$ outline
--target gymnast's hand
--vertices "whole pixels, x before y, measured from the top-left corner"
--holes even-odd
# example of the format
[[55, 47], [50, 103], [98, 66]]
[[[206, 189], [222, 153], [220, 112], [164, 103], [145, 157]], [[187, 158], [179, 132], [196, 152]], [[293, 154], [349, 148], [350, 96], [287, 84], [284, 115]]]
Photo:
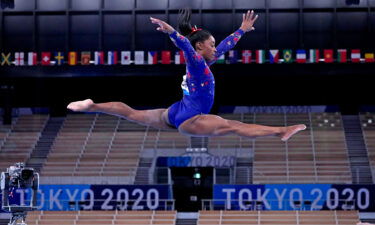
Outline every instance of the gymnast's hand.
[[162, 32], [165, 33], [172, 34], [175, 30], [174, 28], [167, 23], [159, 19], [154, 18], [150, 17], [150, 19], [153, 24], [156, 24], [160, 27], [157, 27], [157, 30]]
[[254, 17], [254, 11], [252, 10], [248, 10], [246, 14], [244, 12], [243, 16], [243, 20], [240, 29], [241, 29], [246, 32], [252, 31], [256, 29], [253, 26], [255, 22], [258, 18], [258, 15], [255, 15]]

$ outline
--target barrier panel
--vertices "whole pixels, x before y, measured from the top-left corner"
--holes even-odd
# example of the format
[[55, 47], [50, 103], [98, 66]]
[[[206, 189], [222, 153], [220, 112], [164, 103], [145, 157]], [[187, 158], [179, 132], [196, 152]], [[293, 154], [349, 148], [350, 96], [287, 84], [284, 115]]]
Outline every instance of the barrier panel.
[[[38, 210], [52, 211], [59, 210], [65, 211], [66, 210], [174, 210], [174, 202], [171, 193], [171, 189], [169, 185], [40, 185], [38, 192], [38, 197], [37, 206]], [[12, 204], [22, 205], [29, 202], [31, 189], [18, 189], [14, 191], [12, 196], [8, 196]]]
[[375, 185], [348, 185], [326, 184], [267, 184], [263, 185], [214, 185], [213, 200], [205, 200], [202, 204], [202, 208], [234, 210], [358, 210], [364, 212], [371, 212], [375, 211]]

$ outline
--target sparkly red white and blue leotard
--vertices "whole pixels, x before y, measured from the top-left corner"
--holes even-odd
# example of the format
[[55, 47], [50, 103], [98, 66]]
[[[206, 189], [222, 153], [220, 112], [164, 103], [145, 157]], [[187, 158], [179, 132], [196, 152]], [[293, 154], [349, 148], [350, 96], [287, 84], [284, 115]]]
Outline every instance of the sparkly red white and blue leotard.
[[209, 67], [211, 65], [222, 55], [234, 47], [244, 33], [244, 30], [239, 29], [223, 40], [217, 47], [217, 51], [215, 56], [215, 60], [208, 62], [199, 54], [195, 50], [187, 38], [181, 35], [176, 31], [169, 35], [174, 44], [183, 51], [186, 63], [186, 78], [187, 90], [184, 90], [184, 94], [183, 99], [170, 106], [168, 114], [169, 122], [177, 128], [185, 121], [199, 114], [208, 114], [213, 106], [215, 90], [215, 82], [214, 77]]

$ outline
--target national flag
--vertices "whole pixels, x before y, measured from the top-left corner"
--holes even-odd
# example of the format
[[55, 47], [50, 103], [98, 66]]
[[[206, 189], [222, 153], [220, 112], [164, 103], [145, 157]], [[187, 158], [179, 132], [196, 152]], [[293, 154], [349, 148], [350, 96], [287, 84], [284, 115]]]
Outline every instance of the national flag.
[[31, 66], [37, 65], [37, 53], [33, 52], [28, 52], [28, 65]]
[[129, 51], [122, 51], [121, 54], [121, 64], [124, 65], [129, 65], [131, 62], [131, 52]]
[[69, 65], [76, 65], [77, 63], [77, 52], [69, 52], [69, 62], [68, 60]]
[[89, 65], [90, 63], [91, 56], [91, 52], [87, 51], [83, 52], [81, 52], [81, 65]]
[[169, 51], [162, 51], [162, 64], [170, 64], [171, 62], [171, 52]]
[[310, 49], [309, 52], [309, 62], [312, 63], [318, 63], [320, 59], [320, 51], [317, 49]]
[[271, 64], [276, 63], [280, 62], [279, 61], [279, 50], [273, 49], [274, 50], [269, 50], [269, 61]]
[[64, 64], [64, 53], [62, 52], [55, 52], [54, 54], [54, 58], [56, 61], [56, 65], [60, 65], [59, 66]]
[[118, 61], [118, 58], [117, 51], [108, 51], [108, 65], [116, 65]]
[[291, 63], [293, 62], [292, 51], [293, 50], [287, 49], [285, 50], [283, 50], [283, 55], [284, 63]]
[[304, 49], [300, 49], [296, 51], [296, 62], [299, 63], [306, 63], [306, 57], [307, 59], [306, 52]]
[[95, 57], [94, 60], [94, 64], [97, 65], [104, 65], [104, 52], [102, 51], [95, 51], [94, 56]]
[[217, 58], [216, 63], [219, 64], [224, 64], [225, 62], [225, 54], [223, 54]]
[[342, 63], [346, 63], [347, 61], [347, 50], [345, 49], [338, 49], [337, 62]]
[[367, 63], [371, 63], [375, 62], [374, 55], [374, 53], [365, 53], [365, 62]]
[[144, 64], [144, 51], [135, 51], [135, 64], [140, 65], [140, 64]]
[[228, 63], [231, 64], [236, 64], [238, 61], [238, 54], [237, 50], [230, 50], [228, 53]]
[[176, 51], [175, 54], [175, 64], [185, 64], [185, 60], [184, 56], [183, 51]]
[[333, 55], [333, 50], [331, 49], [324, 49], [324, 62], [327, 63], [333, 63], [334, 60]]
[[355, 63], [359, 63], [361, 59], [361, 54], [359, 49], [352, 49], [351, 52], [351, 62]]
[[50, 63], [51, 57], [51, 53], [49, 52], [42, 52], [41, 55], [41, 65], [47, 66], [50, 65], [51, 61]]
[[150, 65], [159, 63], [158, 62], [158, 52], [156, 51], [149, 51], [148, 54], [148, 64]]
[[16, 52], [15, 55], [15, 65], [18, 66], [23, 66], [24, 64], [24, 52]]
[[1, 53], [2, 57], [1, 66], [7, 65], [11, 65], [11, 53], [8, 53], [6, 56], [5, 53]]
[[264, 50], [256, 50], [256, 63], [261, 64], [265, 63], [265, 55]]
[[252, 52], [249, 50], [242, 50], [242, 62], [243, 64], [247, 64], [251, 63], [252, 57]]

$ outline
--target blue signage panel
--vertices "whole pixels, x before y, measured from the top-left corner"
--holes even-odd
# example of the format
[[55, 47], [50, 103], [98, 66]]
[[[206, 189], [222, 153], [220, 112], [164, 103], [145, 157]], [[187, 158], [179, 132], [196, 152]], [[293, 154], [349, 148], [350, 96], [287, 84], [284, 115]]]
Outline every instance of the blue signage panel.
[[[171, 193], [169, 185], [40, 185], [38, 192], [38, 196], [37, 206], [38, 210], [107, 210], [155, 210], [166, 209], [168, 200], [172, 199]], [[30, 197], [31, 189], [18, 189], [11, 198], [17, 199], [17, 202], [9, 202], [14, 204], [21, 205], [30, 203]]]
[[[29, 193], [32, 189], [31, 188], [23, 189], [16, 188], [12, 188], [9, 190], [9, 194], [7, 197], [7, 201], [10, 206], [13, 205], [21, 205], [21, 202], [24, 203], [27, 203], [27, 206], [30, 202], [30, 200], [31, 196], [26, 194], [24, 195], [20, 194], [25, 192]], [[8, 212], [3, 210], [2, 209], [2, 194], [0, 190], [0, 200], [1, 198], [0, 205], [0, 213], [3, 212]], [[22, 204], [24, 205], [26, 204]]]
[[[163, 200], [171, 199], [171, 195], [169, 191], [170, 190], [169, 185], [126, 185], [128, 186], [120, 185], [93, 185], [91, 189], [93, 192], [94, 200], [93, 210], [112, 210], [116, 209], [123, 210], [127, 209], [136, 210], [157, 210], [164, 209], [163, 207], [165, 206]], [[89, 202], [92, 204], [91, 198], [88, 198]]]
[[213, 204], [216, 209], [239, 210], [317, 210], [348, 210], [352, 209], [362, 211], [375, 211], [375, 185], [347, 185], [325, 184], [271, 184], [267, 185], [214, 185], [213, 198]]
[[216, 167], [214, 168], [232, 167], [234, 166], [236, 162], [236, 158], [233, 156], [224, 156], [204, 155], [199, 155], [195, 156], [189, 156], [167, 157], [158, 157], [157, 162], [157, 166], [160, 167]]
[[[2, 201], [0, 201], [0, 214], [1, 213], [6, 212], [2, 210]], [[0, 192], [0, 200], [2, 199], [2, 195]]]

